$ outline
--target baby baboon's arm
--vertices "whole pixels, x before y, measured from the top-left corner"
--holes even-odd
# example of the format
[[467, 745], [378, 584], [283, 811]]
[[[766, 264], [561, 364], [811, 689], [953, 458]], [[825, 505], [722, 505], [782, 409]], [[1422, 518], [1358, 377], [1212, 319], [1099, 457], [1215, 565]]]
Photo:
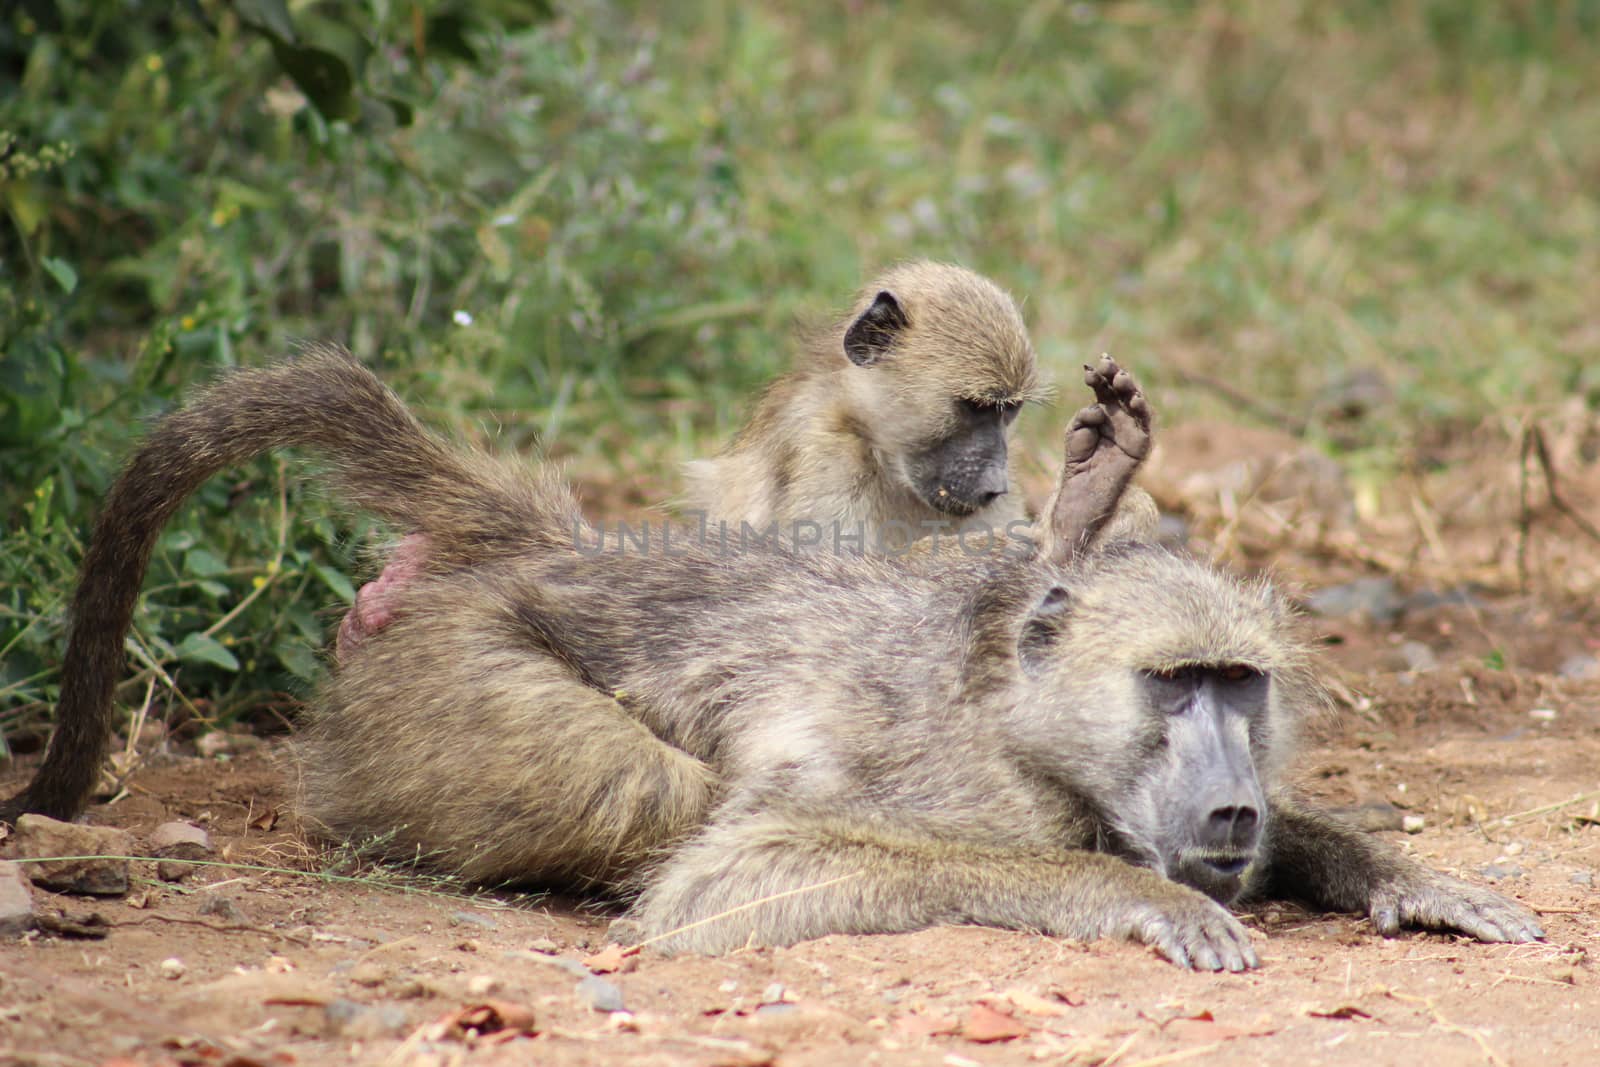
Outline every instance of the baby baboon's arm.
[[1529, 942], [1545, 936], [1535, 916], [1520, 904], [1494, 892], [1426, 868], [1369, 835], [1337, 823], [1321, 813], [1281, 800], [1271, 802], [1267, 827], [1265, 879], [1260, 890], [1267, 895], [1299, 899], [1329, 910], [1357, 912], [1370, 916], [1377, 931], [1389, 937], [1405, 926], [1459, 931], [1486, 942]]
[[902, 932], [944, 924], [986, 925], [1084, 939], [1124, 937], [1152, 946], [1179, 966], [1237, 971], [1258, 965], [1249, 936], [1237, 919], [1203, 894], [1107, 854], [1073, 850], [1030, 852], [876, 833], [845, 817], [797, 819], [763, 814], [731, 823], [716, 823], [664, 864], [630, 915], [627, 929], [672, 951], [726, 952], [747, 945], [784, 945], [832, 933]]

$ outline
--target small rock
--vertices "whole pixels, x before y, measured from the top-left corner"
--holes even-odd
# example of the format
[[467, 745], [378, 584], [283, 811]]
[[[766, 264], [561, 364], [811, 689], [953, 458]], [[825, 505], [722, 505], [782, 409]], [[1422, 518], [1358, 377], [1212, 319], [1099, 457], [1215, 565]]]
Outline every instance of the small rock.
[[459, 911], [451, 914], [449, 922], [454, 926], [465, 925], [472, 925], [488, 930], [498, 930], [498, 924], [495, 920], [483, 915], [465, 911]]
[[764, 1004], [773, 1004], [782, 1003], [785, 998], [785, 988], [781, 982], [773, 982], [763, 990], [760, 1002]]
[[726, 994], [734, 993], [738, 988], [738, 982], [730, 978], [722, 981], [718, 987], [719, 992]]
[[1406, 834], [1417, 834], [1422, 832], [1425, 828], [1426, 824], [1423, 816], [1415, 814], [1408, 814], [1403, 817], [1401, 828]]
[[149, 855], [158, 859], [157, 876], [165, 882], [180, 882], [194, 870], [193, 863], [183, 861], [202, 861], [214, 854], [208, 833], [202, 828], [191, 823], [173, 821], [162, 824], [149, 837]]
[[387, 969], [379, 963], [369, 960], [363, 960], [350, 968], [348, 976], [353, 983], [370, 988], [376, 987], [382, 984], [388, 976]]
[[474, 997], [485, 997], [497, 991], [501, 987], [498, 979], [490, 975], [478, 975], [470, 978], [467, 984], [468, 994]]
[[1576, 885], [1589, 886], [1593, 886], [1594, 878], [1592, 872], [1586, 871], [1574, 872], [1570, 877], [1570, 882]]
[[1535, 708], [1528, 712], [1529, 717], [1538, 721], [1547, 722], [1555, 720], [1557, 716], [1556, 710], [1545, 708]]
[[799, 1010], [799, 1005], [794, 1003], [780, 1002], [771, 1002], [758, 1005], [755, 1015], [762, 1018], [770, 1018], [795, 1012]]
[[1389, 623], [1397, 619], [1404, 607], [1405, 602], [1392, 579], [1384, 577], [1371, 577], [1323, 589], [1311, 594], [1306, 603], [1314, 614], [1330, 617], [1364, 616], [1376, 623]]
[[0, 939], [18, 937], [35, 926], [35, 916], [27, 878], [19, 864], [9, 861], [0, 861]]
[[1513, 879], [1522, 877], [1524, 870], [1516, 864], [1490, 864], [1480, 869], [1481, 874], [1493, 881], [1509, 878]]
[[608, 1013], [626, 1010], [622, 991], [613, 983], [597, 976], [591, 976], [578, 983], [577, 990], [578, 996], [594, 1010]]
[[1398, 650], [1409, 671], [1420, 673], [1435, 670], [1440, 665], [1437, 656], [1430, 646], [1418, 641], [1406, 641], [1401, 644]]
[[246, 914], [231, 897], [218, 893], [210, 893], [202, 899], [197, 910], [199, 915], [213, 915], [229, 922], [247, 922]]
[[1522, 854], [1525, 850], [1525, 845], [1519, 841], [1513, 841], [1508, 844], [1503, 851], [1505, 857], [1513, 857]]
[[186, 965], [180, 958], [173, 957], [163, 960], [159, 965], [159, 970], [162, 977], [169, 980], [176, 980], [182, 978], [186, 972]]
[[328, 1033], [350, 1040], [374, 1040], [401, 1035], [410, 1028], [410, 1019], [405, 1011], [394, 1005], [369, 1006], [341, 998], [330, 1001], [323, 1007]]
[[507, 960], [535, 962], [557, 967], [577, 977], [584, 978], [591, 976], [590, 970], [579, 961], [568, 957], [539, 953], [523, 950], [509, 950], [502, 955]]
[[188, 822], [172, 821], [159, 825], [149, 836], [150, 855], [159, 858], [177, 857], [186, 858], [198, 858], [211, 854], [212, 848], [208, 833], [203, 828]]
[[529, 942], [528, 949], [534, 952], [546, 954], [554, 954], [559, 952], [559, 947], [556, 942], [547, 938], [540, 938]]
[[129, 864], [127, 858], [49, 859], [53, 857], [127, 857], [135, 851], [132, 835], [119, 829], [61, 822], [34, 814], [25, 814], [17, 820], [14, 837], [14, 855], [19, 858], [48, 860], [23, 865], [29, 878], [37, 885], [55, 891], [120, 897], [129, 891]]
[[1593, 656], [1580, 654], [1567, 657], [1558, 667], [1558, 673], [1564, 677], [1576, 679], [1591, 679], [1600, 677], [1600, 658]]

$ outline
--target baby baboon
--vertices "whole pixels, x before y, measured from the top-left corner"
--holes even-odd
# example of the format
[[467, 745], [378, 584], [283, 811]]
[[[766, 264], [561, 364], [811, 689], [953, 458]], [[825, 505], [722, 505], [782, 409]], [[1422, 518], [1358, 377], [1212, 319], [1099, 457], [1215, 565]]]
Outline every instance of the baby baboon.
[[[723, 455], [688, 464], [683, 509], [707, 522], [776, 535], [793, 542], [841, 546], [870, 553], [899, 552], [911, 542], [971, 528], [1024, 542], [1025, 503], [1013, 487], [1008, 441], [1013, 420], [1038, 389], [1033, 347], [1014, 300], [994, 282], [960, 266], [919, 260], [888, 269], [863, 290], [846, 321], [806, 338], [796, 368], [767, 388], [747, 424]], [[413, 534], [389, 561], [380, 579], [363, 587], [337, 633], [339, 656], [390, 621], [399, 592], [419, 567], [426, 541]]]
[[[1287, 799], [1278, 782], [1297, 718], [1322, 702], [1303, 644], [1277, 595], [1156, 547], [1125, 542], [1082, 553], [1115, 500], [1053, 507], [1051, 552], [950, 559], [909, 569], [867, 557], [762, 552], [732, 555], [690, 545], [673, 554], [585, 554], [570, 543], [578, 510], [558, 480], [441, 445], [365, 370], [338, 350], [318, 350], [294, 364], [232, 375], [160, 424], [113, 488], [84, 565], [58, 728], [46, 765], [19, 805], [77, 808], [102, 754], [122, 640], [152, 542], [178, 503], [208, 475], [263, 450], [294, 444], [317, 450], [349, 501], [430, 538], [425, 573], [412, 585], [434, 610], [402, 613], [360, 647], [320, 694], [300, 743], [304, 810], [330, 830], [491, 881], [580, 880], [638, 893], [627, 918], [639, 935], [670, 948], [717, 951], [841, 932], [885, 932], [964, 922], [1146, 942], [1180, 965], [1238, 970], [1257, 963], [1246, 931], [1222, 905], [1245, 894], [1272, 894], [1370, 914], [1385, 933], [1404, 925], [1457, 929], [1491, 942], [1542, 937], [1536, 919], [1513, 901], [1432, 871]], [[1118, 494], [1146, 445], [1148, 414], [1131, 383], [1107, 366], [1089, 373], [1101, 401], [1075, 418], [1062, 494]], [[618, 709], [682, 762], [612, 766], [614, 788], [600, 788], [590, 724], [609, 730]], [[704, 786], [707, 805], [677, 804], [687, 781]], [[577, 681], [546, 701], [543, 684], [556, 677]], [[549, 832], [552, 824], [581, 830], [574, 843]]]
[[689, 464], [686, 506], [716, 520], [762, 528], [774, 522], [787, 534], [798, 522], [865, 533], [868, 552], [968, 526], [1000, 530], [1025, 516], [1025, 505], [1013, 487], [1007, 438], [1013, 419], [1038, 388], [1032, 344], [1013, 299], [989, 279], [954, 265], [915, 260], [892, 268], [864, 289], [845, 321], [807, 340], [795, 369], [770, 386], [732, 445], [718, 458]]

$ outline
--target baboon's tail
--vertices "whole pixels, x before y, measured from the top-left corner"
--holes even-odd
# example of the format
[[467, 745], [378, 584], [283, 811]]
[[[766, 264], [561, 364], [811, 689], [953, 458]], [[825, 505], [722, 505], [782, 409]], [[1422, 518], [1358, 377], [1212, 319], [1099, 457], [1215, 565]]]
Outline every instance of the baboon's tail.
[[470, 563], [570, 537], [578, 512], [566, 488], [547, 469], [517, 469], [470, 450], [449, 446], [422, 427], [401, 400], [341, 347], [316, 345], [295, 359], [269, 368], [235, 371], [159, 422], [109, 490], [80, 570], [53, 737], [36, 777], [20, 795], [0, 805], [0, 819], [34, 812], [65, 820], [76, 817], [87, 803], [109, 743], [114, 688], [124, 663], [124, 639], [155, 541], [177, 508], [212, 475], [260, 454], [288, 446], [307, 448], [325, 461], [339, 496], [400, 526], [428, 533], [430, 563], [444, 567]]

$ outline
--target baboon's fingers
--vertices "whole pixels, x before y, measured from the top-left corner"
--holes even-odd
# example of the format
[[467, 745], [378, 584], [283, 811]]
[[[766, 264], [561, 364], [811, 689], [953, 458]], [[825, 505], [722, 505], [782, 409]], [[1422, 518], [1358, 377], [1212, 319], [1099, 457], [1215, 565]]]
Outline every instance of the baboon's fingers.
[[1259, 962], [1247, 932], [1237, 919], [1212, 901], [1202, 899], [1193, 903], [1148, 915], [1129, 932], [1134, 938], [1150, 946], [1178, 966], [1195, 970], [1237, 972], [1258, 966]]
[[1116, 363], [1107, 355], [1102, 356], [1097, 366], [1085, 365], [1084, 383], [1091, 388], [1100, 404], [1116, 407], [1120, 404], [1114, 382], [1120, 370]]
[[1374, 926], [1383, 936], [1394, 936], [1404, 926], [1455, 930], [1488, 943], [1518, 943], [1543, 940], [1544, 931], [1534, 915], [1519, 904], [1498, 894], [1443, 875], [1434, 874], [1423, 883], [1387, 887], [1374, 893], [1368, 909]]

